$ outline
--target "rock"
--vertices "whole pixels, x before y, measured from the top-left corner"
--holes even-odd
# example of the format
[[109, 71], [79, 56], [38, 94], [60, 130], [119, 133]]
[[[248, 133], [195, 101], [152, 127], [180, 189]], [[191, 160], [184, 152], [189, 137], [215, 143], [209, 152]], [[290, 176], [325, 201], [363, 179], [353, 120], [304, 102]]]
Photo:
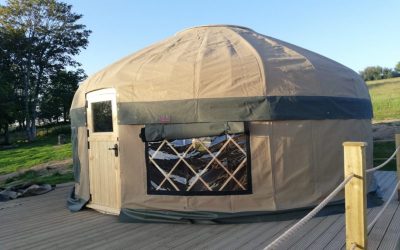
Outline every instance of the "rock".
[[63, 134], [59, 134], [58, 137], [58, 145], [61, 145], [66, 143], [66, 136]]
[[2, 196], [2, 197], [1, 199], [0, 197], [0, 201], [2, 198], [5, 199], [7, 200], [7, 196], [9, 201], [9, 199], [15, 199], [19, 197], [21, 194], [17, 192], [10, 190], [6, 190], [8, 189], [4, 190], [0, 192], [0, 196]]
[[35, 185], [37, 184], [29, 186], [27, 189], [25, 189], [21, 196], [24, 197], [36, 195], [40, 195], [48, 192], [54, 189], [53, 188], [51, 185], [47, 184], [41, 185]]
[[11, 199], [9, 197], [0, 193], [0, 202], [10, 201], [9, 200]]

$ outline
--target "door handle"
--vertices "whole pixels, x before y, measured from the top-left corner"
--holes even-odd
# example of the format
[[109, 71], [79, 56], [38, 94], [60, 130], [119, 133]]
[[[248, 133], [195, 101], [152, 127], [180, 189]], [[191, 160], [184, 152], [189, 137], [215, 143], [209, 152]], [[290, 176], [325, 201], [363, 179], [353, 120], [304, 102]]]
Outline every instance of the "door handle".
[[107, 149], [109, 150], [114, 150], [115, 157], [118, 157], [118, 144], [115, 144], [114, 147], [110, 148]]

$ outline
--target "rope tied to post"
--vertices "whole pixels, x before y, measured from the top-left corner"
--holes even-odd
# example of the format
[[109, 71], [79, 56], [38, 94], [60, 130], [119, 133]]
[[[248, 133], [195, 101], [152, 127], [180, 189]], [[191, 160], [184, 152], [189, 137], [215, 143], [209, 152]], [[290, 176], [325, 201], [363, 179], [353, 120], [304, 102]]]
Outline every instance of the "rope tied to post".
[[[267, 246], [263, 250], [268, 250], [277, 249], [280, 244], [285, 241], [302, 227], [310, 220], [338, 194], [352, 178], [356, 176], [355, 173], [351, 173], [317, 206], [312, 210], [304, 217], [299, 221], [292, 226]], [[388, 199], [382, 208], [377, 215], [367, 227], [367, 231], [369, 232], [387, 207], [390, 202], [393, 198], [396, 192], [400, 185], [400, 181], [399, 180], [396, 186]], [[370, 169], [366, 170], [365, 169], [365, 173], [370, 173], [380, 169], [389, 163], [393, 159], [400, 149], [399, 145], [394, 152], [386, 161], [379, 165]], [[352, 243], [349, 249], [354, 249], [358, 246], [356, 243]]]
[[[398, 190], [400, 184], [400, 180], [396, 185], [388, 199], [385, 203], [382, 208], [368, 226], [367, 229], [368, 232], [371, 231], [371, 230], [377, 221], [386, 209], [393, 198], [396, 192], [396, 190]], [[380, 169], [381, 168], [388, 164], [395, 156], [399, 150], [400, 148], [400, 146], [398, 146], [392, 155], [384, 162], [376, 167], [366, 170], [367, 173], [370, 173]]]
[[351, 174], [338, 185], [321, 203], [312, 210], [304, 217], [276, 239], [263, 249], [265, 250], [269, 250], [276, 249], [280, 244], [286, 240], [296, 232], [303, 226], [311, 219], [337, 195], [344, 187], [354, 176], [354, 174]]
[[398, 147], [397, 147], [393, 154], [389, 157], [386, 161], [379, 165], [370, 169], [367, 169], [366, 172], [368, 173], [373, 172], [380, 169], [381, 168], [388, 164], [396, 155], [400, 148], [400, 146]]

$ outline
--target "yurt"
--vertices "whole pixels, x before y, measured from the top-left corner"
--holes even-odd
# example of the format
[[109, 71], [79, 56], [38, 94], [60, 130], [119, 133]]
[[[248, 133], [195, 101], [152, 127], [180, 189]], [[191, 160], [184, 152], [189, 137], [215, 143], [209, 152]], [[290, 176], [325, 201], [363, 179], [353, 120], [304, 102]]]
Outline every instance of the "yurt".
[[[244, 27], [228, 25], [210, 25], [186, 29], [168, 38], [117, 61], [89, 78], [80, 85], [74, 97], [70, 113], [71, 117], [73, 152], [73, 163], [76, 183], [68, 202], [69, 210], [77, 211], [86, 206], [104, 213], [117, 214], [122, 221], [141, 222], [225, 222], [239, 218], [255, 218], [259, 216], [315, 206], [343, 180], [343, 141], [363, 141], [372, 146], [371, 126], [372, 108], [367, 87], [359, 75], [347, 67], [316, 53], [259, 33]], [[372, 147], [367, 147], [367, 166], [371, 167]], [[342, 200], [344, 195], [337, 195], [336, 201]]]

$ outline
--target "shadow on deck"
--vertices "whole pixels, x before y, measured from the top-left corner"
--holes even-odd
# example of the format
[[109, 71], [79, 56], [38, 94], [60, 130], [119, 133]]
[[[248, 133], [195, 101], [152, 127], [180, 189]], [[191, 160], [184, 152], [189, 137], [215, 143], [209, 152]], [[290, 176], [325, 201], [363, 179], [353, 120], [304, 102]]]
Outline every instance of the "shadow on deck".
[[[101, 214], [88, 209], [77, 213], [70, 213], [66, 207], [66, 201], [71, 185], [59, 187], [54, 191], [44, 195], [26, 198], [0, 203], [0, 249], [33, 249], [37, 248], [46, 249], [64, 248], [95, 249], [168, 249], [172, 248], [187, 249], [231, 249], [235, 248], [252, 249], [261, 249], [286, 230], [298, 220], [246, 224], [224, 225], [182, 225], [160, 224], [137, 224], [119, 223], [117, 217]], [[345, 237], [344, 218], [343, 214], [315, 217], [281, 247], [283, 249], [339, 249], [344, 247]], [[368, 235], [369, 249], [398, 249], [400, 236], [400, 215], [399, 202], [394, 199]], [[385, 200], [389, 196], [395, 185], [397, 180], [395, 172], [375, 172]], [[382, 207], [375, 207], [368, 210], [368, 221], [372, 220]]]

